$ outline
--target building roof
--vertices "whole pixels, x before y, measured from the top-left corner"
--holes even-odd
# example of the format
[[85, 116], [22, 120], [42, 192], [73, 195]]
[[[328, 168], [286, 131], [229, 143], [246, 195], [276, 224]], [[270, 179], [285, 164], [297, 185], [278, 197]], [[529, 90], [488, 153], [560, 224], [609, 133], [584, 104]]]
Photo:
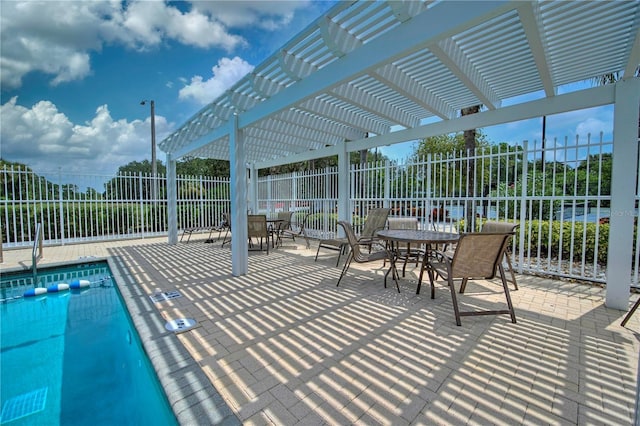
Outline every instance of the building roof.
[[546, 98], [556, 97], [559, 87], [609, 73], [621, 72], [624, 78], [631, 78], [640, 61], [640, 1], [595, 2], [591, 1], [358, 1], [340, 2], [214, 101], [202, 109], [158, 145], [175, 159], [189, 155], [229, 160], [229, 133], [235, 126], [242, 131], [247, 162], [257, 164], [271, 162], [287, 163], [297, 156], [322, 156], [331, 147], [346, 141], [356, 141], [423, 126], [426, 122], [455, 120], [462, 108], [482, 104], [487, 111], [497, 110], [525, 95]]

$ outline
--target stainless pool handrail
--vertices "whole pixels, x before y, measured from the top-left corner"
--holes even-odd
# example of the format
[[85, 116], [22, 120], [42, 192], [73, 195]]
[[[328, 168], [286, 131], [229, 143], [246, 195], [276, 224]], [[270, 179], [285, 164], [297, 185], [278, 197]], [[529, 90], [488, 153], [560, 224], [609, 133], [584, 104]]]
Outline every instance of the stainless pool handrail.
[[34, 286], [37, 285], [37, 263], [43, 256], [43, 241], [42, 228], [41, 223], [36, 223], [36, 233], [33, 246], [32, 253], [32, 266], [33, 280]]

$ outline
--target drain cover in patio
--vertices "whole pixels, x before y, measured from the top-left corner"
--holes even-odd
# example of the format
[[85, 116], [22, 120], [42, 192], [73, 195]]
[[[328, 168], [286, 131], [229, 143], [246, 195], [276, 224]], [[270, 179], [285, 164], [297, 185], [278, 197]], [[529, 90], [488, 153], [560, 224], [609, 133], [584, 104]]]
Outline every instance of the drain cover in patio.
[[177, 298], [182, 297], [182, 295], [177, 291], [170, 291], [166, 292], [157, 292], [149, 296], [151, 298], [152, 302], [157, 303]]

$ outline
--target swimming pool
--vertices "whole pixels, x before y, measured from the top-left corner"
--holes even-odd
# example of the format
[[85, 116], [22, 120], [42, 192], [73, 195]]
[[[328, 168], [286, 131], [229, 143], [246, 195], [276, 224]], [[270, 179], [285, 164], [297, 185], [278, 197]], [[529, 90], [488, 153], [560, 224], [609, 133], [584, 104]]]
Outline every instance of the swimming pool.
[[1, 339], [0, 344], [0, 384], [1, 404], [0, 423], [15, 425], [79, 425], [150, 424], [177, 425], [176, 419], [136, 333], [106, 262], [91, 262], [69, 267], [39, 270], [38, 279], [45, 287], [62, 282], [70, 283], [74, 279], [89, 280], [91, 287], [28, 298], [19, 297], [31, 286], [31, 275], [4, 274], [0, 279], [3, 302], [0, 306]]

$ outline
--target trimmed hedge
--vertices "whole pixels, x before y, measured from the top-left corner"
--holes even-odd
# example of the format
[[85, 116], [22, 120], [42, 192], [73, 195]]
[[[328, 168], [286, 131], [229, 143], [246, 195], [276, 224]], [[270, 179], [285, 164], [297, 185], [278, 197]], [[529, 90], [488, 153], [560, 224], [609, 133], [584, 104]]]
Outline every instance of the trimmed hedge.
[[[570, 222], [532, 220], [519, 223], [524, 229], [525, 243], [530, 242], [530, 247], [525, 247], [525, 255], [532, 254], [530, 256], [546, 258], [550, 257], [555, 259], [560, 258], [581, 263], [583, 258], [588, 264], [595, 261], [599, 264], [604, 266], [607, 262], [609, 238], [609, 223], [602, 224], [578, 222], [574, 223]], [[515, 235], [515, 249], [518, 253], [520, 234], [519, 227]], [[637, 236], [637, 227], [634, 227], [634, 242]], [[630, 256], [635, 256], [635, 245]], [[596, 241], [597, 243], [597, 260], [596, 257]], [[463, 224], [461, 220], [461, 229]]]

